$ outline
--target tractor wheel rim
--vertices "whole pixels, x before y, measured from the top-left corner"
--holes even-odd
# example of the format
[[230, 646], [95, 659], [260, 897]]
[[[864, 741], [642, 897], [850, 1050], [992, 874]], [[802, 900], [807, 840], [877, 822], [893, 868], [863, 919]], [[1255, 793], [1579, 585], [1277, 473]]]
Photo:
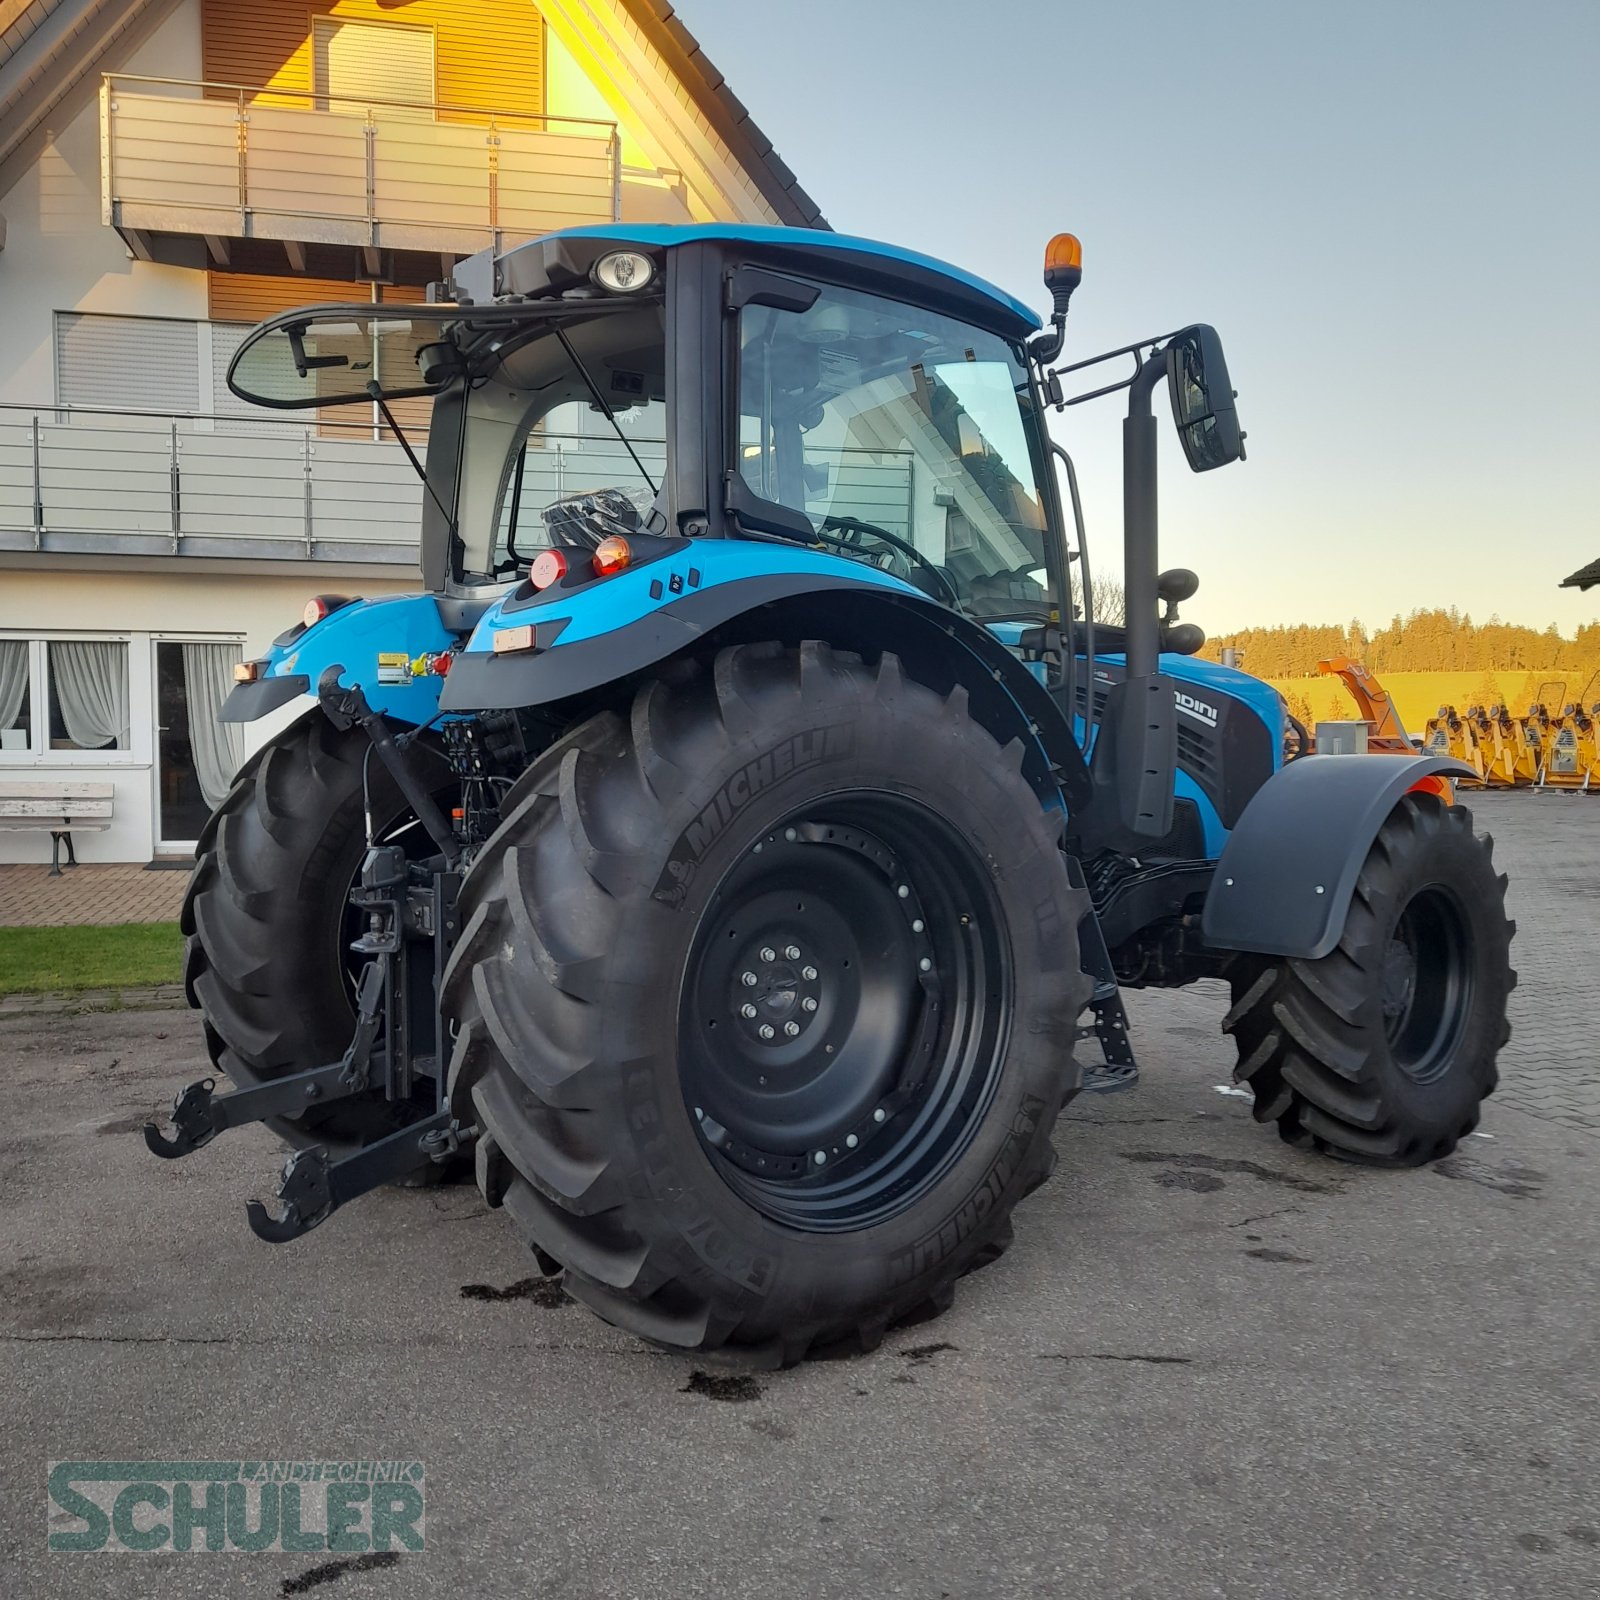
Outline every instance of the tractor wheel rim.
[[805, 1231], [843, 1231], [867, 1226], [912, 1205], [965, 1149], [993, 1094], [1005, 1050], [1011, 966], [992, 889], [974, 848], [937, 815], [899, 795], [838, 795], [787, 816], [748, 845], [706, 907], [685, 971], [679, 1038], [682, 1090], [712, 1164], [733, 1189], [771, 1219]]
[[1420, 1084], [1432, 1084], [1449, 1071], [1466, 1030], [1474, 988], [1471, 938], [1463, 908], [1453, 892], [1436, 883], [1417, 890], [1405, 904], [1387, 946], [1382, 967], [1382, 994], [1385, 1031], [1392, 1059], [1409, 1078]]

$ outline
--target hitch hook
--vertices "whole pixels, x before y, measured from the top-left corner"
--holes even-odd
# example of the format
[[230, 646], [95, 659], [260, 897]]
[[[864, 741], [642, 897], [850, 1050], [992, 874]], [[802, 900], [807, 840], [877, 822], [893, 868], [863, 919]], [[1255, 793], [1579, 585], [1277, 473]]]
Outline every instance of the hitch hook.
[[174, 1137], [164, 1136], [154, 1121], [143, 1124], [143, 1134], [148, 1150], [164, 1159], [178, 1159], [209, 1143], [219, 1129], [211, 1114], [216, 1079], [207, 1078], [191, 1083], [175, 1097], [170, 1119], [174, 1130]]
[[267, 1243], [283, 1243], [302, 1236], [328, 1217], [334, 1207], [329, 1185], [326, 1151], [320, 1146], [297, 1150], [284, 1165], [277, 1196], [282, 1206], [280, 1217], [273, 1217], [261, 1201], [252, 1198], [246, 1202], [247, 1221], [253, 1232]]

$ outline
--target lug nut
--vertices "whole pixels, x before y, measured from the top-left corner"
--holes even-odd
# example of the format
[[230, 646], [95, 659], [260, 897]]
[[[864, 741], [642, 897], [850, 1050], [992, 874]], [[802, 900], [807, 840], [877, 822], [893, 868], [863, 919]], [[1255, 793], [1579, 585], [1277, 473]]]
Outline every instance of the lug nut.
[[800, 959], [802, 953], [800, 947], [791, 943], [785, 950], [785, 958], [791, 961], [796, 961]]
[[797, 831], [793, 828], [789, 828], [785, 830], [785, 839], [790, 842], [794, 842], [797, 838]]
[[756, 1005], [747, 1002], [741, 1006], [741, 1014], [744, 1018], [752, 1020], [758, 1015]]
[[758, 981], [757, 975], [752, 971], [747, 971], [742, 974], [741, 981], [747, 987], [754, 987]]
[[771, 1024], [763, 1023], [758, 1030], [759, 1036], [764, 1040], [772, 1040], [775, 1036], [775, 1031]]
[[923, 957], [918, 964], [921, 971], [926, 972], [930, 971], [933, 965], [931, 959], [927, 957]]
[[905, 899], [909, 897], [910, 891], [907, 885], [901, 884], [897, 889], [897, 893], [900, 898]]
[[785, 1035], [792, 1038], [798, 1035], [800, 1031], [799, 1025], [795, 1022], [791, 1020], [784, 1024], [784, 1029]]
[[880, 1124], [886, 1120], [886, 1112], [881, 1108], [874, 1110], [873, 1117], [874, 1122]]
[[802, 1009], [808, 1012], [815, 1012], [818, 1008], [818, 1002], [815, 997], [807, 996], [802, 1001]]
[[820, 1166], [826, 1163], [826, 1152], [819, 1150], [815, 1152], [813, 1159], [816, 1165]]
[[802, 977], [807, 981], [815, 981], [818, 976], [818, 971], [816, 967], [808, 964], [802, 970]]
[[857, 1135], [849, 1134], [845, 1141], [847, 1148], [852, 1149], [856, 1148], [859, 1142]]
[[760, 959], [764, 962], [770, 963], [776, 960], [776, 951], [771, 947], [764, 947], [759, 951]]
[[919, 934], [924, 931], [925, 923], [920, 919], [915, 919], [912, 924], [912, 931]]

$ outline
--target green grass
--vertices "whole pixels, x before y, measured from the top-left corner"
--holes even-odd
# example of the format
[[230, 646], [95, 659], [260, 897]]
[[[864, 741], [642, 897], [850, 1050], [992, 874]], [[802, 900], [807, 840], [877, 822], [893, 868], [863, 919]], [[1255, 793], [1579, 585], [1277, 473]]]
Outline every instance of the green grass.
[[78, 992], [105, 988], [144, 987], [180, 981], [183, 941], [176, 922], [163, 923], [57, 927], [0, 927], [0, 995], [48, 992]]

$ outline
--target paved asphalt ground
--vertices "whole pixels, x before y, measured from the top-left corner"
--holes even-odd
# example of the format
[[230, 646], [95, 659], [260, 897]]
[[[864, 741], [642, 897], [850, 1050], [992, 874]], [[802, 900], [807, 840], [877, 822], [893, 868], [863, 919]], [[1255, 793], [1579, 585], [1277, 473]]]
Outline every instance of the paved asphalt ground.
[[[0, 1025], [8, 1110], [0, 1155], [0, 1592], [17, 1600], [62, 1596], [631, 1596], [1200, 1597], [1591, 1597], [1600, 1591], [1600, 1345], [1597, 1341], [1600, 1075], [1595, 1044], [1600, 802], [1514, 793], [1473, 801], [1512, 876], [1519, 988], [1504, 1088], [1461, 1153], [1429, 1172], [1374, 1174], [1295, 1154], [1250, 1121], [1247, 1102], [1217, 1093], [1230, 1070], [1216, 988], [1132, 998], [1146, 1080], [1133, 1095], [1076, 1102], [1058, 1132], [1059, 1172], [1019, 1213], [1017, 1244], [1001, 1264], [964, 1284], [951, 1314], [893, 1336], [876, 1356], [746, 1380], [726, 1398], [687, 1361], [646, 1350], [570, 1304], [482, 1296], [528, 1279], [531, 1263], [472, 1189], [384, 1192], [288, 1248], [259, 1245], [243, 1226], [242, 1197], [269, 1193], [278, 1155], [265, 1133], [232, 1134], [185, 1163], [160, 1164], [144, 1153], [137, 1126], [203, 1065], [197, 1020], [181, 1010], [11, 1019]], [[46, 1553], [45, 1460], [93, 1457], [418, 1457], [427, 1465], [429, 1550], [381, 1569], [323, 1571], [316, 1555], [66, 1556]]]

